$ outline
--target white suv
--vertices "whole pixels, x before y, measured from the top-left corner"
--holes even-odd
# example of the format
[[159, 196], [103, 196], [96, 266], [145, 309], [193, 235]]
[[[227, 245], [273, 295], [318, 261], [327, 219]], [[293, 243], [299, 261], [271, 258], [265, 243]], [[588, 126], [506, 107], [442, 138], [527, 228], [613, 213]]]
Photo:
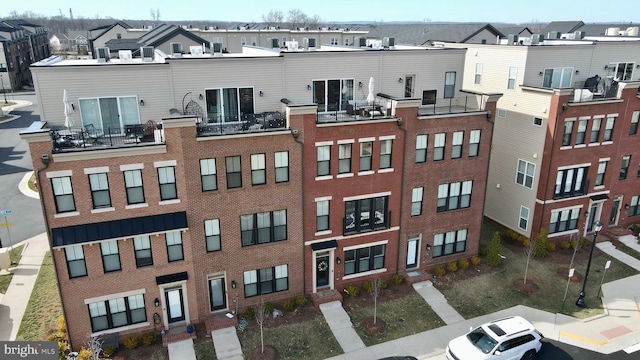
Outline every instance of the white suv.
[[450, 360], [486, 360], [490, 359], [509, 360], [532, 360], [541, 348], [543, 336], [530, 322], [519, 316], [513, 316], [486, 323], [472, 330], [465, 335], [456, 338], [450, 341], [446, 350], [446, 357]]

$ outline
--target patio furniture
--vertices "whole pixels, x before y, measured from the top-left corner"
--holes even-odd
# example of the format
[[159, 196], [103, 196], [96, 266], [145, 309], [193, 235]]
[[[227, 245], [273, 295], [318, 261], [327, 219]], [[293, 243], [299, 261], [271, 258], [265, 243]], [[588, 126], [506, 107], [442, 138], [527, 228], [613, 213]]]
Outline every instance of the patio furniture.
[[92, 124], [86, 124], [85, 126], [85, 130], [87, 134], [87, 136], [92, 142], [92, 144], [103, 144], [101, 140], [104, 136], [104, 132], [100, 129], [96, 129], [94, 125]]

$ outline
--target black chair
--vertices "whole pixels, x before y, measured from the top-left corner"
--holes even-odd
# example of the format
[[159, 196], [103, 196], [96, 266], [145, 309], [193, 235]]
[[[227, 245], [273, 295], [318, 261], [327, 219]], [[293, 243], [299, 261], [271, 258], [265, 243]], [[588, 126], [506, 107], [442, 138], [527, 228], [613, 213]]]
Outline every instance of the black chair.
[[104, 132], [102, 130], [96, 129], [94, 125], [92, 124], [87, 124], [84, 126], [87, 134], [87, 137], [91, 140], [93, 144], [103, 144], [101, 140], [104, 136]]

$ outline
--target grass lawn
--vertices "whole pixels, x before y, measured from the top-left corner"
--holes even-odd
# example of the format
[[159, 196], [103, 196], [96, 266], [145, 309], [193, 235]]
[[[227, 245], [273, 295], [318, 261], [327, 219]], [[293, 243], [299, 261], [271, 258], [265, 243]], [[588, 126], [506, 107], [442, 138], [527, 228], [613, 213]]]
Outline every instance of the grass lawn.
[[29, 341], [42, 340], [46, 338], [48, 330], [52, 324], [56, 325], [58, 317], [62, 316], [62, 307], [57, 287], [57, 283], [51, 255], [51, 253], [47, 252], [40, 270], [17, 335], [17, 340], [25, 340]]
[[196, 360], [217, 360], [215, 353], [215, 348], [211, 339], [204, 341], [200, 341], [194, 342], [194, 348], [196, 355]]
[[[19, 246], [15, 247], [9, 252], [11, 264], [15, 264], [19, 263], [24, 245]], [[13, 276], [10, 272], [9, 274], [3, 275], [0, 276], [0, 293], [5, 294]]]

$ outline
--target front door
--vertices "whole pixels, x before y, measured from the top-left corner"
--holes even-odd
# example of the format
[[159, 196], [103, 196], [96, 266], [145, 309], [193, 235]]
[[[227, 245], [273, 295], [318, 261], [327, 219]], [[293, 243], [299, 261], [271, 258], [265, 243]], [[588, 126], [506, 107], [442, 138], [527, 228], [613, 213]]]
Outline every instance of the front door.
[[184, 307], [183, 300], [182, 288], [165, 289], [165, 297], [167, 312], [168, 319], [168, 323], [173, 323], [185, 320]]
[[620, 197], [616, 197], [613, 202], [611, 213], [609, 221], [609, 225], [612, 226], [616, 225], [618, 220], [618, 217], [621, 201]]
[[409, 239], [408, 243], [406, 268], [409, 269], [417, 268], [418, 260], [419, 239], [415, 238], [413, 239]]
[[225, 283], [224, 278], [213, 278], [209, 280], [210, 296], [210, 308], [212, 312], [219, 310], [226, 309], [226, 304]]
[[596, 218], [596, 214], [598, 211], [598, 204], [593, 204], [590, 209], [589, 212], [587, 223], [587, 227], [586, 231], [587, 233], [592, 231], [593, 224]]
[[328, 252], [324, 252], [316, 255], [315, 269], [316, 273], [316, 284], [317, 288], [329, 286], [330, 262], [330, 257]]

